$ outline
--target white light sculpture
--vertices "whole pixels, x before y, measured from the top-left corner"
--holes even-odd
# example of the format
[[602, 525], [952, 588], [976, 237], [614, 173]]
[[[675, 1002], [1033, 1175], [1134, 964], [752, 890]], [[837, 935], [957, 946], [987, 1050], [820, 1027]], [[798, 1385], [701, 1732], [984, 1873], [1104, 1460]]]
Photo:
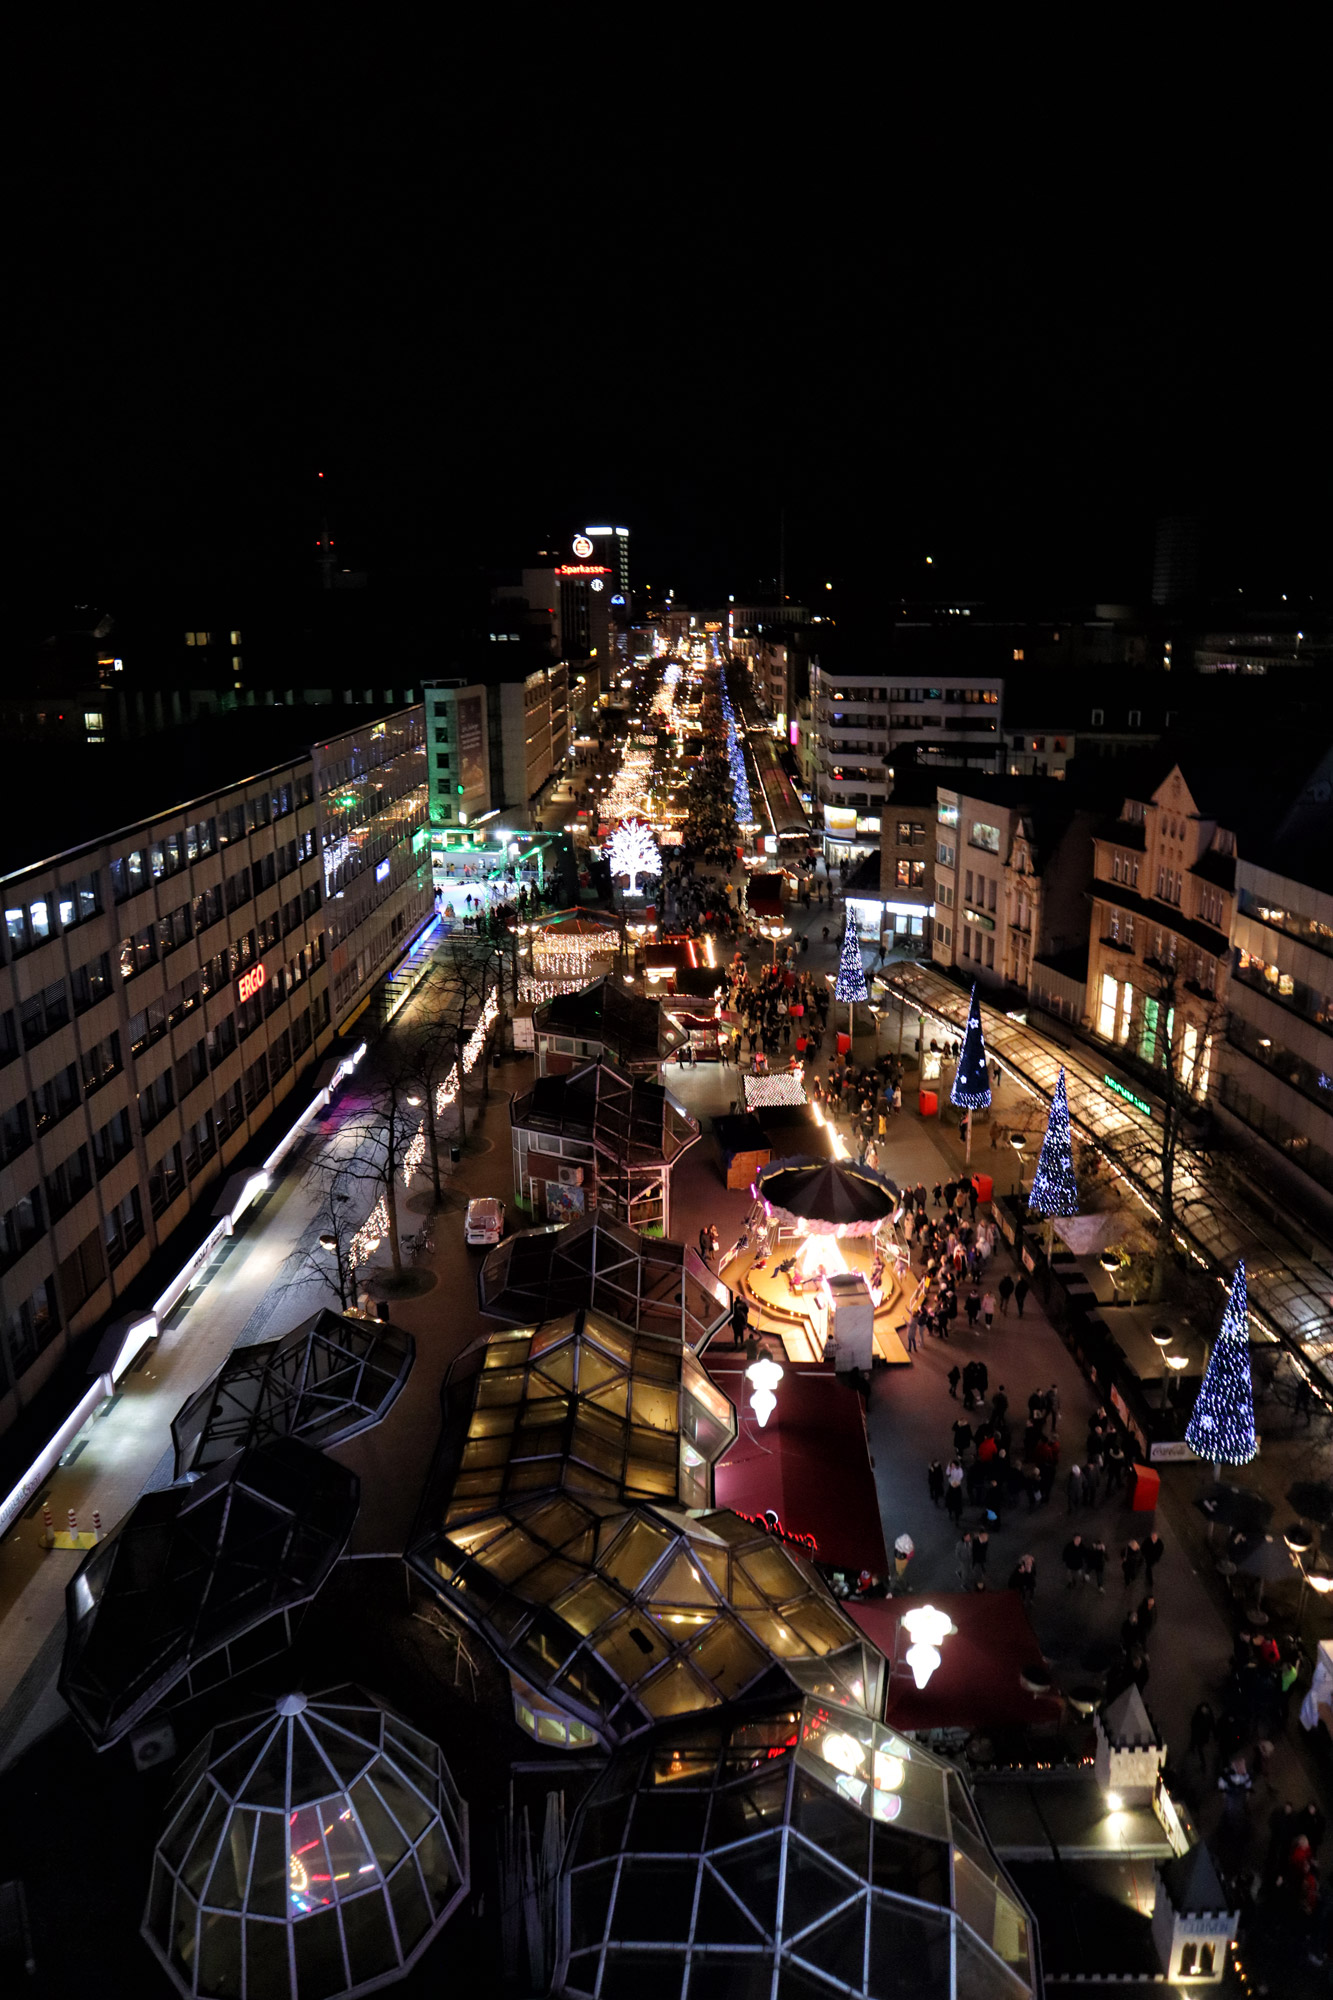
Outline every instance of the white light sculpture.
[[957, 1629], [947, 1615], [930, 1604], [924, 1604], [905, 1614], [902, 1621], [912, 1642], [905, 1656], [918, 1689], [923, 1689], [941, 1662], [940, 1644]]
[[762, 1355], [749, 1365], [745, 1372], [752, 1389], [752, 1408], [759, 1426], [764, 1427], [776, 1406], [774, 1391], [784, 1374], [783, 1367], [768, 1355]]
[[649, 827], [639, 819], [624, 819], [616, 826], [607, 845], [607, 855], [612, 875], [626, 875], [633, 888], [641, 876], [660, 876], [662, 868], [660, 853]]

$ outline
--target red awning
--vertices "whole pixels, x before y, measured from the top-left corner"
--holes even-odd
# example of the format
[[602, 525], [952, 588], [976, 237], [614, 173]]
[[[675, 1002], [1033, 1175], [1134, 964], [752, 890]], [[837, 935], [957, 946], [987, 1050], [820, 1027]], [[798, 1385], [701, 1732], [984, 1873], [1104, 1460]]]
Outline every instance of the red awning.
[[[949, 1592], [849, 1602], [843, 1608], [892, 1664], [883, 1719], [902, 1730], [957, 1728], [988, 1730], [1049, 1724], [1059, 1720], [1062, 1704], [1058, 1695], [1034, 1695], [1021, 1686], [1022, 1669], [1041, 1661], [1041, 1648], [1024, 1607], [1015, 1590], [989, 1589], [980, 1593]], [[905, 1654], [911, 1642], [906, 1630], [898, 1639], [899, 1620], [914, 1607], [928, 1602], [949, 1616], [959, 1629], [940, 1646], [941, 1662], [924, 1689], [918, 1690]]]
[[815, 1536], [818, 1561], [830, 1567], [882, 1578], [890, 1572], [860, 1393], [846, 1381], [839, 1381], [832, 1364], [787, 1364], [773, 1415], [762, 1431], [750, 1416], [744, 1353], [712, 1346], [703, 1357], [710, 1376], [732, 1402], [742, 1420], [739, 1438], [715, 1469], [715, 1504], [757, 1517], [772, 1508], [790, 1533]]

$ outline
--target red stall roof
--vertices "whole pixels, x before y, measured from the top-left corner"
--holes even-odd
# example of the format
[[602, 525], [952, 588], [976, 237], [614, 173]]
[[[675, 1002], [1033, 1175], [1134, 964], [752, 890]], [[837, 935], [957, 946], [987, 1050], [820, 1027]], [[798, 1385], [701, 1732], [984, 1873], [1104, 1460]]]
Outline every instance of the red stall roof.
[[703, 1355], [707, 1371], [741, 1416], [741, 1435], [715, 1470], [715, 1504], [758, 1517], [772, 1508], [787, 1531], [816, 1538], [818, 1561], [831, 1567], [885, 1577], [889, 1569], [876, 1485], [870, 1462], [861, 1397], [853, 1386], [838, 1379], [832, 1364], [787, 1364], [774, 1413], [762, 1431], [748, 1415], [749, 1395], [743, 1352], [720, 1350], [716, 1343]]
[[[1063, 1704], [1057, 1695], [1033, 1695], [1020, 1686], [1023, 1668], [1041, 1662], [1041, 1647], [1017, 1592], [1002, 1589], [971, 1593], [947, 1592], [845, 1602], [844, 1610], [893, 1665], [887, 1688], [884, 1721], [905, 1731], [955, 1727], [982, 1730], [1033, 1726], [1058, 1721]], [[911, 1639], [905, 1630], [898, 1642], [898, 1621], [915, 1606], [929, 1603], [947, 1614], [959, 1630], [940, 1645], [941, 1662], [924, 1689], [918, 1690], [905, 1656]]]

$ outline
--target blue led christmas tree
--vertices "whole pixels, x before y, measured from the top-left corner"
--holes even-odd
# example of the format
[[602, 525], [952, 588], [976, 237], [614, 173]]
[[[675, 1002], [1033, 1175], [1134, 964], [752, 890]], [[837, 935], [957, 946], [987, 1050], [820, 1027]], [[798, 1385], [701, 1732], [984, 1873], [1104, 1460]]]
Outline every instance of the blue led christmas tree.
[[1238, 1263], [1222, 1322], [1186, 1433], [1186, 1442], [1199, 1457], [1215, 1464], [1241, 1465], [1250, 1461], [1257, 1452], [1248, 1338], [1248, 1308], [1244, 1261]]
[[950, 1100], [957, 1107], [970, 1110], [988, 1107], [992, 1101], [980, 1013], [975, 984], [970, 999], [968, 1019], [961, 1052], [950, 1091]]
[[1078, 1193], [1073, 1166], [1070, 1121], [1067, 1103], [1065, 1069], [1060, 1067], [1046, 1131], [1029, 1196], [1029, 1211], [1049, 1218], [1073, 1216], [1078, 1213]]
[[862, 961], [859, 935], [853, 920], [849, 917], [847, 922], [841, 957], [834, 988], [835, 999], [849, 1004], [869, 999]]

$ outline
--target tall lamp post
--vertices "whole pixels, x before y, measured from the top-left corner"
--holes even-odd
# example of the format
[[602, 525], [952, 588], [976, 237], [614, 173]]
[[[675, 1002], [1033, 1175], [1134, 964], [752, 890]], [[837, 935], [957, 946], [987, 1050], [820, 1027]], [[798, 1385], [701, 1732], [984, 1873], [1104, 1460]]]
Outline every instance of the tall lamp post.
[[792, 926], [770, 921], [760, 921], [757, 926], [758, 934], [772, 942], [772, 965], [776, 967], [776, 952], [778, 942], [792, 934]]

